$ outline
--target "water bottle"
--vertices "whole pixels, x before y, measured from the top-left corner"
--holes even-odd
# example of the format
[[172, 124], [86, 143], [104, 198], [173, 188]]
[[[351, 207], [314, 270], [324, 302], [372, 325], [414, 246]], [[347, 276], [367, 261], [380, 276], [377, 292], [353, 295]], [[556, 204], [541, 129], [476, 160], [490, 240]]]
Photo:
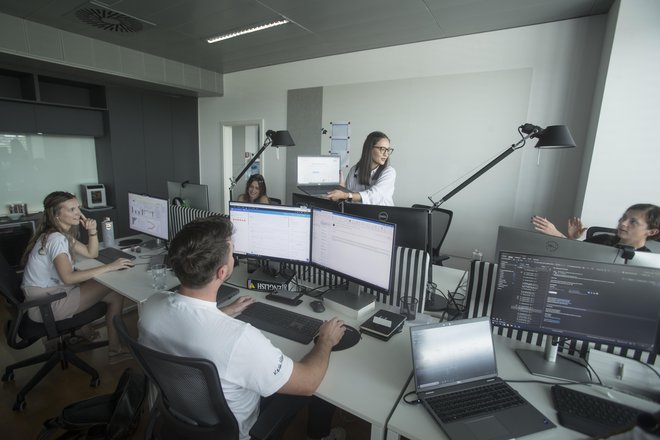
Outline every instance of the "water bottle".
[[101, 224], [102, 226], [102, 239], [105, 248], [114, 247], [115, 242], [114, 239], [114, 230], [113, 223], [109, 217], [105, 217]]
[[473, 250], [472, 259], [474, 261], [481, 261], [483, 256], [482, 252], [477, 249]]

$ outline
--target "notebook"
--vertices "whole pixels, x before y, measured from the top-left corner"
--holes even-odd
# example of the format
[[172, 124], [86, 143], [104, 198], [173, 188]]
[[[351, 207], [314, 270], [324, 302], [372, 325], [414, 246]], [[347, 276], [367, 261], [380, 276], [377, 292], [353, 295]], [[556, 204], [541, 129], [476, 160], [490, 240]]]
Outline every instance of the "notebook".
[[340, 177], [339, 173], [340, 167], [340, 156], [298, 156], [297, 161], [297, 185], [300, 190], [309, 195], [316, 196], [323, 196], [328, 192], [336, 189], [346, 191], [346, 189], [340, 185]]
[[[483, 439], [493, 440], [515, 438], [554, 427], [556, 426], [498, 376], [489, 317], [485, 317], [412, 327], [410, 331], [416, 393], [426, 408], [450, 439]], [[486, 408], [497, 401], [498, 408]]]

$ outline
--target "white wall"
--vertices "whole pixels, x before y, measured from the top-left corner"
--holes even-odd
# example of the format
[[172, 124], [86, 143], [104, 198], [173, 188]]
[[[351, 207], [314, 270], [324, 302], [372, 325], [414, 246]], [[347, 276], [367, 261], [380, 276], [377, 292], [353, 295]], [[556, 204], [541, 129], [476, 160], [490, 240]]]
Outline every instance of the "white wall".
[[660, 120], [660, 0], [623, 0], [612, 6], [619, 11], [609, 25], [614, 36], [602, 94], [597, 99], [602, 99], [600, 112], [593, 128], [595, 133], [594, 152], [588, 173], [582, 215], [585, 225], [614, 226], [625, 208], [635, 203], [652, 203], [660, 205], [658, 178], [660, 166], [660, 132], [657, 127]]
[[[505, 126], [483, 124], [483, 118], [472, 127], [466, 119], [454, 127], [444, 127], [450, 144], [441, 147], [463, 152], [462, 166], [482, 164], [486, 157], [474, 157], [469, 147], [472, 138], [486, 135], [489, 150], [499, 152], [518, 140], [516, 128], [520, 123], [531, 122], [539, 125], [568, 124], [579, 146], [584, 144], [588, 124], [606, 17], [592, 17], [322, 58], [225, 75], [225, 96], [221, 98], [203, 98], [199, 102], [201, 181], [211, 186], [211, 209], [218, 209], [222, 205], [221, 188], [229, 179], [221, 174], [221, 150], [220, 122], [264, 118], [266, 130], [286, 128], [287, 90], [321, 86], [331, 92], [333, 87], [389, 81], [444, 77], [448, 81], [453, 76], [462, 82], [470, 77], [485, 78], [498, 72], [526, 72], [530, 78], [502, 96], [496, 86], [462, 90], [459, 95], [448, 95], [442, 89], [424, 97], [429, 102], [421, 108], [407, 108], [397, 105], [369, 110], [374, 115], [370, 120], [363, 110], [357, 117], [372, 121], [373, 127], [391, 134], [395, 143], [405, 147], [416, 160], [397, 164], [398, 180], [396, 199], [406, 205], [440, 189], [445, 182], [440, 178], [427, 188], [418, 183], [420, 157], [439, 157], [437, 127], [414, 121], [427, 121], [426, 115], [434, 109], [434, 102], [442, 102], [449, 110], [453, 102], [463, 110], [470, 105], [477, 109], [484, 103], [500, 105], [492, 111], [495, 122], [498, 110], [510, 116], [525, 106], [519, 122], [507, 121]], [[454, 243], [454, 253], [470, 256], [475, 242], [492, 259], [497, 226], [502, 219], [510, 219], [509, 224], [527, 227], [532, 213], [551, 213], [564, 218], [573, 212], [583, 149], [544, 153], [538, 158], [536, 150], [528, 147], [510, 157], [496, 169], [472, 185], [480, 185], [481, 192], [455, 215], [471, 220], [453, 223], [448, 240]], [[274, 151], [268, 149], [265, 173], [271, 194], [283, 198], [285, 160], [276, 160]], [[481, 200], [489, 200], [488, 210], [480, 210]], [[510, 195], [498, 206], [498, 197], [510, 191]], [[387, 126], [376, 123], [379, 114], [387, 121]], [[518, 165], [514, 179], [507, 170]], [[453, 198], [457, 201], [465, 194], [460, 193]], [[453, 153], [441, 152], [451, 159]], [[353, 140], [361, 145], [362, 138]], [[422, 137], [429, 142], [417, 142]], [[324, 116], [324, 124], [331, 121]], [[445, 206], [452, 209], [449, 201]]]

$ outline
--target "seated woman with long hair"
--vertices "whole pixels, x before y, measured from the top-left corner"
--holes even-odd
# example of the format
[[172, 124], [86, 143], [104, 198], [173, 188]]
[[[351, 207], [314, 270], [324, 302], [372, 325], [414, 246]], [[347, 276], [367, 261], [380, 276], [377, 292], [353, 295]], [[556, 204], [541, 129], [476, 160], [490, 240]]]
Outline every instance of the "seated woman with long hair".
[[[44, 211], [38, 227], [25, 252], [22, 261], [25, 266], [22, 286], [27, 299], [37, 299], [53, 293], [65, 291], [67, 296], [51, 304], [55, 320], [66, 319], [91, 307], [101, 301], [107, 303], [106, 322], [108, 330], [109, 356], [109, 363], [114, 364], [130, 358], [128, 349], [121, 346], [117, 333], [112, 324], [112, 317], [121, 313], [123, 300], [122, 296], [93, 280], [94, 277], [104, 273], [132, 267], [133, 263], [128, 259], [120, 258], [109, 264], [85, 270], [75, 270], [74, 266], [76, 255], [88, 258], [97, 258], [99, 245], [96, 221], [85, 217], [81, 212], [79, 202], [74, 194], [57, 190], [44, 198]], [[86, 245], [78, 241], [78, 230], [80, 225], [86, 229], [89, 240]], [[28, 313], [31, 320], [43, 322], [40, 310], [32, 308]]]
[[270, 202], [267, 193], [264, 177], [260, 174], [252, 174], [246, 182], [246, 188], [244, 193], [239, 195], [238, 200], [239, 202], [258, 203], [269, 204]]

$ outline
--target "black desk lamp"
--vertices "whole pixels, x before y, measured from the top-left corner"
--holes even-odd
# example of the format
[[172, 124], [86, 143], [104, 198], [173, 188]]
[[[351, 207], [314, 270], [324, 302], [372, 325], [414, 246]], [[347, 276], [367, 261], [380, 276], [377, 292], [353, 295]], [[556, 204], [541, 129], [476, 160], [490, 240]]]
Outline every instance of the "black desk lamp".
[[433, 207], [437, 207], [441, 205], [463, 189], [494, 166], [516, 150], [522, 148], [525, 144], [527, 139], [532, 138], [536, 138], [539, 140], [534, 148], [545, 149], [572, 148], [576, 147], [575, 142], [567, 126], [563, 125], [557, 125], [549, 126], [544, 129], [542, 127], [528, 123], [518, 126], [518, 131], [521, 135], [522, 139], [508, 148], [499, 155], [477, 171], [440, 200], [436, 202], [429, 196], [429, 200], [433, 203]]
[[[525, 144], [527, 139], [532, 138], [536, 138], [539, 140], [534, 148], [547, 149], [572, 148], [576, 147], [575, 142], [567, 126], [563, 125], [555, 125], [544, 128], [528, 123], [526, 123], [518, 127], [518, 131], [521, 136], [521, 140], [512, 145], [484, 166], [446, 195], [436, 202], [429, 195], [428, 199], [433, 203], [433, 208], [437, 208], [505, 158], [518, 149], [522, 148]], [[427, 296], [425, 308], [431, 311], [447, 310], [448, 304], [453, 300], [446, 300], [443, 298], [436, 298], [437, 295], [431, 294]]]
[[296, 146], [290, 134], [287, 130], [275, 131], [269, 129], [266, 133], [266, 139], [263, 145], [235, 178], [230, 178], [230, 200], [233, 200], [233, 194], [232, 192], [237, 183], [240, 179], [265, 150], [269, 146], [279, 147], [281, 146], [285, 147], [292, 146]]

